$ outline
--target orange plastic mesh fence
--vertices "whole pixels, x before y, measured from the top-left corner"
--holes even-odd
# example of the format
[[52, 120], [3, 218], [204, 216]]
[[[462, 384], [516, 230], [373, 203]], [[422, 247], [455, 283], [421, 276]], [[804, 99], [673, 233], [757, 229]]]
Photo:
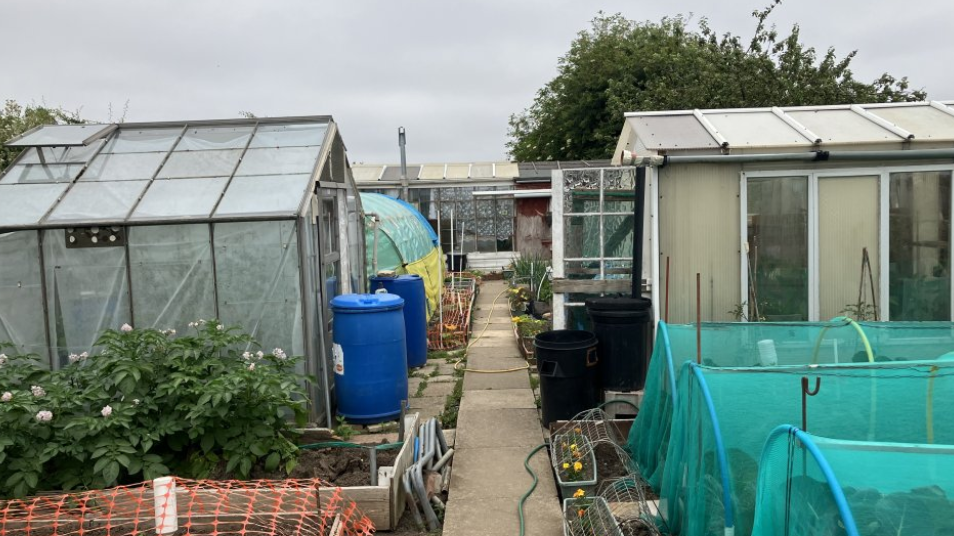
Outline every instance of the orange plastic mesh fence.
[[102, 490], [0, 501], [0, 536], [127, 536], [167, 534], [178, 536], [193, 535], [216, 536], [365, 536], [375, 532], [371, 521], [359, 511], [355, 503], [343, 497], [340, 488], [333, 488], [318, 479], [272, 481], [195, 481], [169, 478], [170, 485], [160, 485], [161, 480]]

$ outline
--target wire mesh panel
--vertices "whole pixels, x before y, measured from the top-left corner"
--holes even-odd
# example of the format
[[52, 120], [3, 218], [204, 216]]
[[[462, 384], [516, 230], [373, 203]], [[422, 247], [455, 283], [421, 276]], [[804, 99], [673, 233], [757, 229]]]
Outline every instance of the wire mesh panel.
[[622, 533], [605, 500], [600, 497], [577, 497], [564, 500], [564, 533], [568, 536], [622, 536]]
[[652, 491], [639, 477], [624, 477], [616, 479], [607, 480], [600, 484], [597, 495], [605, 500], [610, 511], [616, 520], [621, 532], [625, 536], [657, 535], [662, 534], [656, 525], [657, 516], [655, 507], [650, 507], [647, 498]]

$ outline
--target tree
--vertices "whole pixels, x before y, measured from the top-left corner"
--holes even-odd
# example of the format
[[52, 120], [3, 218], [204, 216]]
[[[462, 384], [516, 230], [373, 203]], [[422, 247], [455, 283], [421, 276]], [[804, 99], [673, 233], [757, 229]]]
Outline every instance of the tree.
[[[47, 124], [75, 124], [85, 122], [79, 118], [79, 112], [68, 112], [59, 107], [51, 108], [34, 104], [23, 106], [12, 100], [7, 100], [3, 108], [0, 108], [0, 144], [5, 142], [35, 127]], [[0, 145], [0, 171], [6, 168], [16, 157], [21, 149]]]
[[658, 23], [630, 21], [619, 14], [607, 16], [601, 12], [592, 22], [591, 29], [580, 32], [567, 53], [559, 59], [558, 75], [538, 91], [531, 107], [510, 117], [508, 149], [511, 158], [520, 161], [609, 158], [618, 140], [623, 114], [628, 111], [814, 105], [925, 100], [926, 92], [910, 89], [907, 78], [898, 79], [886, 73], [869, 84], [855, 80], [849, 66], [857, 51], [839, 59], [831, 47], [820, 59], [815, 49], [802, 44], [797, 24], [785, 38], [767, 25], [768, 17], [781, 0], [776, 0], [766, 9], [752, 13], [758, 24], [747, 46], [740, 37], [727, 33], [719, 37], [703, 18], [695, 31], [688, 28], [688, 21], [684, 17], [665, 18]]

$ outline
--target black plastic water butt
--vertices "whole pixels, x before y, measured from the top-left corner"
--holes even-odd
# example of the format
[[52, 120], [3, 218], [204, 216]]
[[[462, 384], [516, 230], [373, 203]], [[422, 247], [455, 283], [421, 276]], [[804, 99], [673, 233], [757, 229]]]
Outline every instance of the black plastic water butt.
[[642, 389], [645, 383], [651, 351], [652, 331], [652, 301], [644, 298], [617, 297], [588, 298], [585, 303], [587, 311], [593, 323], [593, 330], [598, 340], [599, 372], [602, 389], [628, 392]]
[[540, 390], [543, 421], [544, 427], [553, 421], [570, 419], [580, 412], [594, 408], [599, 404], [600, 394], [596, 335], [588, 331], [576, 330], [555, 330], [538, 334], [535, 339], [537, 363], [540, 379]]

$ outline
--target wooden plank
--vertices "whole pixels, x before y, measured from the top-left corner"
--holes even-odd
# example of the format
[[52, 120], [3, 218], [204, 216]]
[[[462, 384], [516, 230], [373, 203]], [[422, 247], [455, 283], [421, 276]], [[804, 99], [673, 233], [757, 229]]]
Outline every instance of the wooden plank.
[[390, 484], [390, 500], [392, 508], [390, 523], [392, 529], [396, 527], [406, 507], [406, 496], [403, 489], [403, 479], [405, 471], [413, 462], [414, 438], [417, 433], [420, 423], [419, 414], [413, 413], [405, 417], [405, 441], [394, 463], [395, 472]]
[[322, 509], [327, 508], [328, 503], [337, 491], [343, 500], [354, 502], [360, 513], [370, 519], [376, 530], [391, 530], [391, 507], [389, 491], [388, 487], [380, 486], [355, 486], [342, 488], [324, 487], [319, 488], [319, 499]]
[[[604, 293], [624, 293], [629, 294], [632, 289], [632, 281], [625, 279], [583, 280], [555, 279], [552, 282], [552, 288], [554, 293], [591, 293], [595, 294]], [[642, 289], [644, 293], [649, 290], [649, 285], [643, 280]]]

